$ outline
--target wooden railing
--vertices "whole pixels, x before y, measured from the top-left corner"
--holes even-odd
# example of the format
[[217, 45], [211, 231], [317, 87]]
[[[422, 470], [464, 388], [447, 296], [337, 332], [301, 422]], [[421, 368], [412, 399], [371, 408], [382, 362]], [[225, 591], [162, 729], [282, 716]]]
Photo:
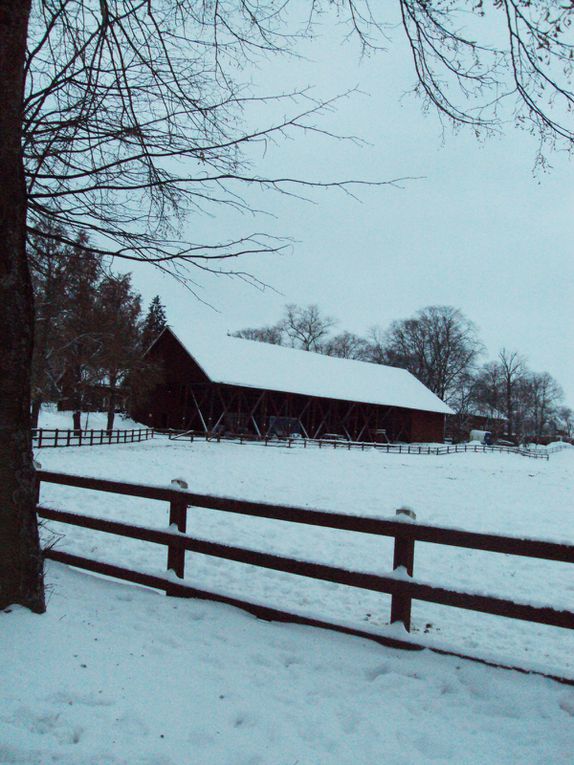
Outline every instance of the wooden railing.
[[140, 429], [101, 429], [97, 430], [91, 429], [80, 430], [66, 429], [32, 429], [33, 448], [108, 445], [112, 444], [140, 442], [154, 437], [154, 429], [142, 428]]
[[193, 441], [197, 439], [220, 442], [225, 441], [243, 444], [252, 443], [263, 444], [267, 446], [300, 447], [304, 448], [308, 447], [342, 449], [358, 449], [363, 451], [367, 449], [373, 449], [392, 454], [435, 455], [444, 455], [458, 453], [486, 453], [495, 452], [516, 454], [535, 459], [549, 460], [549, 450], [542, 449], [496, 445], [483, 445], [467, 443], [434, 445], [404, 444], [386, 444], [374, 442], [340, 439], [292, 437], [279, 438], [275, 436], [258, 436], [251, 434], [214, 434], [190, 430], [170, 430], [165, 432], [171, 440]]
[[[272, 608], [265, 605], [199, 589], [183, 581], [185, 574], [185, 552], [189, 551], [247, 564], [391, 595], [391, 622], [402, 622], [410, 632], [410, 612], [413, 599], [574, 630], [574, 612], [451, 588], [438, 587], [412, 578], [415, 541], [570, 563], [574, 563], [574, 545], [534, 539], [526, 539], [420, 524], [402, 514], [397, 519], [386, 520], [233, 499], [189, 492], [183, 481], [173, 481], [171, 488], [143, 485], [42, 471], [37, 472], [39, 493], [42, 482], [169, 502], [169, 529], [161, 530], [39, 506], [38, 514], [41, 518], [167, 546], [167, 570], [176, 573], [161, 577], [54, 549], [45, 550], [46, 558], [139, 584], [163, 590], [170, 595], [208, 599], [237, 606], [266, 619], [292, 622], [327, 628], [371, 639], [383, 644], [410, 649], [424, 647], [409, 639], [397, 639]], [[394, 538], [393, 571], [387, 575], [358, 572], [336, 567], [198, 539], [186, 534], [187, 510], [194, 506], [243, 515]], [[433, 649], [443, 653], [466, 656], [458, 651]]]

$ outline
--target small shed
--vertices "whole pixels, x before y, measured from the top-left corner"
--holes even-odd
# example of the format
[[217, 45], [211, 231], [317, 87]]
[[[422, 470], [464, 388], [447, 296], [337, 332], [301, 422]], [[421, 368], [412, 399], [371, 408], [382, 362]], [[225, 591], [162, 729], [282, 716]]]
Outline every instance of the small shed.
[[377, 364], [326, 356], [320, 354], [228, 336], [206, 337], [194, 328], [174, 330], [168, 326], [146, 352], [163, 366], [163, 381], [152, 394], [147, 405], [133, 414], [152, 427], [186, 429], [212, 433], [250, 434], [255, 436], [299, 434], [311, 438], [338, 436], [357, 441], [439, 442], [443, 440], [445, 415], [451, 413], [450, 408], [406, 370]]

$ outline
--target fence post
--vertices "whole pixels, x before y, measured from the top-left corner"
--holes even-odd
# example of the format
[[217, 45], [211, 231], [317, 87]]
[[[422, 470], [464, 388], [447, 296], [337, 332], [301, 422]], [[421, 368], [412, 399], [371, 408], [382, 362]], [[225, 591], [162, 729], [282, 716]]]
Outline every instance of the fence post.
[[[396, 535], [395, 539], [393, 563], [394, 571], [400, 567], [404, 567], [408, 576], [412, 577], [414, 564], [414, 539], [401, 538]], [[406, 630], [410, 633], [411, 619], [411, 598], [403, 594], [393, 594], [391, 602], [391, 623], [402, 622]], [[405, 508], [400, 508], [396, 510], [396, 516], [406, 516], [412, 520], [416, 520], [416, 515], [412, 510]]]
[[36, 473], [34, 477], [34, 497], [35, 509], [39, 504], [40, 496], [40, 492], [41, 482], [37, 475], [37, 471], [41, 470], [42, 465], [39, 461], [33, 460], [34, 469]]
[[[169, 521], [170, 527], [176, 526], [178, 531], [186, 533], [187, 509], [187, 503], [185, 498], [173, 498], [170, 502], [170, 510]], [[185, 568], [185, 550], [174, 546], [168, 545], [167, 567], [168, 571], [173, 571], [178, 578], [183, 579]], [[170, 482], [178, 488], [183, 489], [189, 488], [187, 482], [181, 479], [174, 479]], [[166, 595], [171, 596], [175, 595], [172, 588], [168, 585], [166, 588]]]

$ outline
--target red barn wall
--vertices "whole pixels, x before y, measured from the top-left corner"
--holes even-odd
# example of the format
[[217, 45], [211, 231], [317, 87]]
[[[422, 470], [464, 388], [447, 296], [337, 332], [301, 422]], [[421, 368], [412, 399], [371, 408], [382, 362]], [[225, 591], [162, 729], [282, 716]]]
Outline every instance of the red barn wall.
[[186, 351], [170, 332], [164, 332], [149, 352], [149, 357], [162, 365], [162, 381], [149, 397], [148, 403], [139, 407], [132, 415], [139, 421], [153, 427], [160, 428], [183, 428], [184, 409], [187, 402], [189, 384], [208, 382], [208, 378]]
[[[249, 414], [254, 412], [261, 434], [267, 431], [269, 415], [276, 414], [288, 417], [300, 417], [307, 432], [311, 434], [322, 423], [319, 434], [348, 432], [351, 437], [369, 441], [374, 431], [384, 428], [390, 441], [416, 442], [443, 442], [445, 415], [396, 407], [388, 407], [331, 400], [311, 397], [309, 404], [306, 396], [289, 393], [269, 392], [262, 406], [256, 407], [262, 390], [213, 384], [189, 354], [170, 332], [164, 332], [149, 352], [150, 357], [163, 366], [163, 379], [150, 396], [147, 404], [138, 407], [133, 416], [141, 422], [156, 428], [210, 429], [218, 422], [225, 406], [230, 412], [246, 414], [246, 426], [254, 431]], [[198, 415], [198, 405], [204, 414]]]
[[443, 442], [444, 434], [444, 425], [445, 415], [438, 413], [419, 411], [414, 410], [411, 415], [411, 431], [410, 438], [411, 442]]

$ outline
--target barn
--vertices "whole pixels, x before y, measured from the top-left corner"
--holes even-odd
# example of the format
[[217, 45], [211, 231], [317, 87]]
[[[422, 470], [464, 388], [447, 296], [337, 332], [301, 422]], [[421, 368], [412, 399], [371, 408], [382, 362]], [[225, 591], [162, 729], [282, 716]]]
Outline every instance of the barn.
[[407, 371], [398, 368], [328, 356], [229, 336], [208, 337], [191, 327], [176, 334], [170, 327], [164, 330], [147, 352], [151, 359], [163, 365], [163, 381], [151, 395], [147, 404], [133, 414], [151, 427], [191, 430], [214, 434], [250, 434], [256, 437], [298, 435], [311, 438], [342, 437], [356, 441], [443, 442], [445, 415], [452, 413], [450, 408]]

